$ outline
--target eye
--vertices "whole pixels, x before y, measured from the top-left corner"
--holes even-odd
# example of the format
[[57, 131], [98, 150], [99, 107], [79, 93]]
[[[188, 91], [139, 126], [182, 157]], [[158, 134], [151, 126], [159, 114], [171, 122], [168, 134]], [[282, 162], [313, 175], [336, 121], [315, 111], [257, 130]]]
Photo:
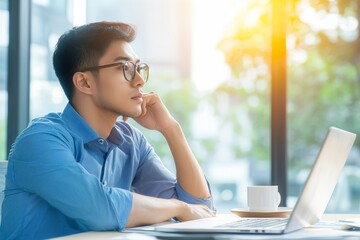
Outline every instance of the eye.
[[128, 71], [130, 67], [130, 66], [129, 62], [125, 62], [123, 65], [123, 67], [124, 71]]

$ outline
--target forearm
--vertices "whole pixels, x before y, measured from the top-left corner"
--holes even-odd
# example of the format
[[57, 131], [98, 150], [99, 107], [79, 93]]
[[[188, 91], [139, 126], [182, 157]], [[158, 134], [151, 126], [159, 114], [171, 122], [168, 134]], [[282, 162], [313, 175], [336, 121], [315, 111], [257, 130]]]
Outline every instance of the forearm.
[[163, 134], [169, 145], [171, 151], [174, 158], [176, 169], [177, 180], [181, 187], [188, 193], [198, 198], [208, 198], [210, 194], [206, 180], [202, 171], [185, 138], [183, 131], [178, 123], [174, 123], [172, 126], [162, 131]]
[[187, 204], [176, 199], [164, 199], [145, 196], [133, 193], [133, 198], [132, 207], [126, 227], [134, 227], [142, 225], [148, 225], [163, 222], [173, 217], [179, 217], [187, 208]]

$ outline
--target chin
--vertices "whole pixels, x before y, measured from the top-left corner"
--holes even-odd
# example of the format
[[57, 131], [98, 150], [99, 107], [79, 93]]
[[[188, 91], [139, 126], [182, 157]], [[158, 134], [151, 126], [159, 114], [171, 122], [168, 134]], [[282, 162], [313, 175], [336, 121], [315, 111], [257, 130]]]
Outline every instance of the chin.
[[141, 112], [134, 114], [133, 118], [134, 116], [134, 118], [139, 117], [141, 116]]
[[140, 116], [142, 112], [141, 111], [137, 111], [139, 112], [124, 114], [128, 117], [131, 118], [135, 118], [140, 117]]
[[134, 112], [134, 117], [138, 117], [142, 114], [142, 110], [140, 107], [136, 112], [135, 114]]
[[120, 115], [123, 116], [125, 116], [129, 118], [135, 118], [140, 116], [142, 112], [141, 108], [135, 108], [137, 109], [132, 109], [132, 111], [121, 111]]

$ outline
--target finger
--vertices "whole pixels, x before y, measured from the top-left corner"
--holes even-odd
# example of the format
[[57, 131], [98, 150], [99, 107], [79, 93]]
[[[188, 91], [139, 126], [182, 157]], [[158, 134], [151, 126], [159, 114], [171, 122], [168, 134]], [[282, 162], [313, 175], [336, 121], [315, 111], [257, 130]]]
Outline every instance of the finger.
[[141, 106], [142, 108], [142, 114], [140, 115], [144, 116], [147, 112], [147, 106], [149, 106], [153, 105], [156, 101], [154, 97], [154, 96], [157, 97], [157, 94], [153, 92], [151, 92], [143, 94], [143, 101]]
[[141, 116], [144, 116], [146, 114], [147, 110], [146, 106], [147, 102], [148, 101], [144, 100], [141, 105], [141, 111], [142, 109]]
[[158, 94], [154, 92], [150, 92], [148, 93], [144, 93], [142, 94], [143, 98], [148, 99], [150, 98], [151, 99], [154, 97], [159, 98]]
[[142, 96], [145, 97], [150, 96], [156, 94], [156, 93], [152, 91], [147, 93], [142, 93]]
[[201, 207], [205, 210], [208, 215], [212, 217], [216, 216], [216, 212], [212, 210], [208, 207], [204, 205], [201, 205]]

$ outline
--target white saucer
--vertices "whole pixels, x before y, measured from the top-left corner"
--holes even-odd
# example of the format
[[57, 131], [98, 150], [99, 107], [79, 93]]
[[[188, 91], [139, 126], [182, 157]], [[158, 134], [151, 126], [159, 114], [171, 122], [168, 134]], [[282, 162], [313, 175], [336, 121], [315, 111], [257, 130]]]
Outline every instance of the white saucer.
[[277, 218], [277, 217], [281, 218], [286, 217], [284, 218], [289, 217], [292, 211], [292, 209], [291, 208], [283, 207], [278, 207], [278, 209], [273, 211], [250, 211], [249, 208], [237, 208], [231, 209], [231, 212], [241, 217], [262, 217]]

